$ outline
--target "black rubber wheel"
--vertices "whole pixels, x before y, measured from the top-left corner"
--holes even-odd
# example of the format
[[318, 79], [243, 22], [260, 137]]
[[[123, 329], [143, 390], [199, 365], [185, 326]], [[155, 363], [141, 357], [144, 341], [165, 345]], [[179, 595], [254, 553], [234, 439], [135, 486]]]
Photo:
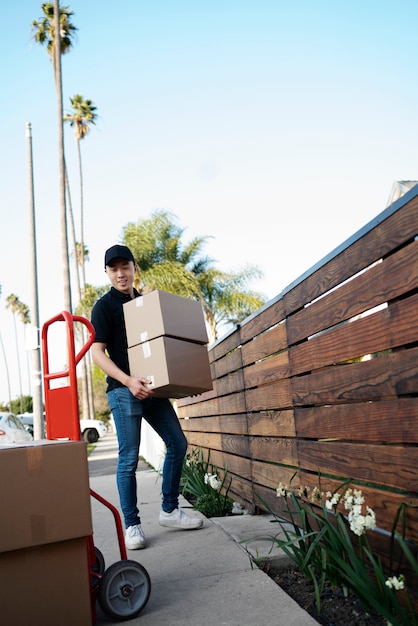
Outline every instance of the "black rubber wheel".
[[148, 573], [144, 567], [136, 561], [128, 560], [123, 560], [113, 564], [105, 571], [101, 580], [98, 592], [98, 601], [101, 608], [108, 616], [116, 620], [123, 621], [131, 619], [139, 614], [148, 601], [151, 590], [151, 582]]
[[83, 437], [86, 442], [91, 444], [97, 442], [99, 438], [98, 432], [94, 429], [88, 429], [83, 433]]
[[[101, 551], [95, 546], [95, 561], [92, 565], [91, 570], [91, 586], [93, 590], [100, 584], [101, 578], [105, 570], [105, 560], [103, 555]], [[98, 576], [94, 575], [97, 574]]]

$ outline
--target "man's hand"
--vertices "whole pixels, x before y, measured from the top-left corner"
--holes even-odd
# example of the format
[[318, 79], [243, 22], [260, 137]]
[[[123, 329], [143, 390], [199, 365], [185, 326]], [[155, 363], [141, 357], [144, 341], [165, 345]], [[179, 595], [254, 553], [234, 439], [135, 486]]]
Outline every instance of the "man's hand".
[[154, 392], [147, 387], [152, 383], [149, 379], [144, 378], [140, 378], [131, 376], [129, 378], [127, 386], [134, 397], [141, 400], [149, 397], [154, 395]]

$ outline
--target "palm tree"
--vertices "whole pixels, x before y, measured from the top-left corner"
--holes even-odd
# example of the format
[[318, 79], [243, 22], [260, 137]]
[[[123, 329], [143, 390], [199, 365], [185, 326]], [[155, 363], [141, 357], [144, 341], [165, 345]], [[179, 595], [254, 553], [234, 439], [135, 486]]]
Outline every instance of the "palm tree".
[[19, 346], [16, 323], [16, 314], [18, 314], [23, 324], [29, 324], [31, 320], [30, 321], [30, 316], [29, 307], [25, 304], [20, 301], [18, 297], [14, 294], [10, 294], [6, 299], [6, 308], [11, 310], [13, 316], [16, 347], [17, 360], [18, 364], [19, 384], [20, 396], [21, 408], [21, 412], [23, 412], [22, 407], [22, 381], [20, 360], [19, 353]]
[[[54, 75], [57, 98], [58, 118], [58, 151], [59, 157], [60, 191], [61, 237], [63, 272], [64, 302], [66, 310], [72, 312], [69, 262], [65, 186], [65, 163], [63, 129], [62, 77], [61, 70], [61, 55], [69, 52], [73, 44], [73, 39], [77, 28], [71, 23], [72, 11], [67, 7], [59, 7], [59, 0], [54, 0], [54, 3], [47, 2], [42, 4], [43, 17], [31, 23], [33, 35], [36, 42], [45, 46], [53, 64]], [[60, 36], [55, 36], [58, 31]]]
[[202, 255], [202, 249], [207, 242], [208, 236], [195, 237], [185, 246], [181, 240], [185, 231], [174, 223], [175, 216], [165, 211], [155, 211], [150, 218], [141, 221], [136, 224], [130, 222], [123, 230], [124, 243], [132, 250], [138, 266], [139, 272], [136, 283], [138, 290], [144, 292], [159, 289], [200, 300], [204, 310], [211, 342], [216, 340], [221, 327], [228, 324], [237, 324], [265, 303], [265, 299], [261, 294], [247, 289], [251, 280], [262, 277], [260, 270], [254, 266], [247, 266], [239, 272], [221, 272], [214, 267], [214, 260]]
[[[3, 358], [5, 366], [6, 374], [9, 398], [8, 399], [8, 406], [10, 413], [11, 411], [11, 394], [10, 379], [8, 363], [6, 353], [3, 342], [2, 336], [0, 330], [0, 343], [3, 356]], [[0, 285], [0, 295], [1, 297], [2, 289], [2, 285]]]
[[82, 169], [81, 146], [80, 141], [86, 137], [90, 130], [90, 125], [95, 123], [97, 116], [96, 109], [91, 100], [83, 100], [83, 96], [76, 94], [70, 101], [74, 112], [65, 114], [64, 122], [69, 122], [72, 127], [74, 127], [77, 146], [79, 169], [80, 191], [80, 249], [82, 252], [79, 256], [79, 261], [81, 269], [81, 282], [82, 298], [85, 286], [85, 260], [84, 249], [85, 245], [84, 240], [84, 212], [83, 189], [83, 174]]

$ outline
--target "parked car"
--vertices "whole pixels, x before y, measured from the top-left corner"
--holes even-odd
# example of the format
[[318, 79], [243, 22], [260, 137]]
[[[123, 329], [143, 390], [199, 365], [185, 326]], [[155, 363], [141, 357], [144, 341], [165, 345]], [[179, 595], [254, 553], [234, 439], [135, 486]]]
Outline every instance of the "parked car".
[[19, 417], [9, 412], [0, 412], [0, 444], [19, 443], [25, 443], [33, 440], [33, 436], [26, 430]]
[[[90, 419], [80, 419], [80, 426], [81, 436], [83, 440], [89, 443], [96, 443], [99, 439], [107, 433], [107, 428], [102, 420]], [[18, 416], [27, 430], [33, 435], [33, 413], [26, 413]]]

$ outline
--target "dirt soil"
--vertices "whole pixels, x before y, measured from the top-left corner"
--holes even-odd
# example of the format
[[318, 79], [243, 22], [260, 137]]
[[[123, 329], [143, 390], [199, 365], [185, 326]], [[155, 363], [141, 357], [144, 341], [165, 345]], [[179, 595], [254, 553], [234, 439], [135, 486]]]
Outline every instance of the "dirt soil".
[[346, 598], [341, 591], [330, 586], [326, 587], [321, 602], [321, 609], [319, 617], [315, 605], [315, 598], [314, 585], [293, 565], [282, 568], [275, 568], [273, 564], [265, 563], [262, 568], [276, 583], [320, 624], [324, 626], [386, 626], [386, 620], [379, 615], [368, 614], [360, 605], [357, 599], [351, 594]]

